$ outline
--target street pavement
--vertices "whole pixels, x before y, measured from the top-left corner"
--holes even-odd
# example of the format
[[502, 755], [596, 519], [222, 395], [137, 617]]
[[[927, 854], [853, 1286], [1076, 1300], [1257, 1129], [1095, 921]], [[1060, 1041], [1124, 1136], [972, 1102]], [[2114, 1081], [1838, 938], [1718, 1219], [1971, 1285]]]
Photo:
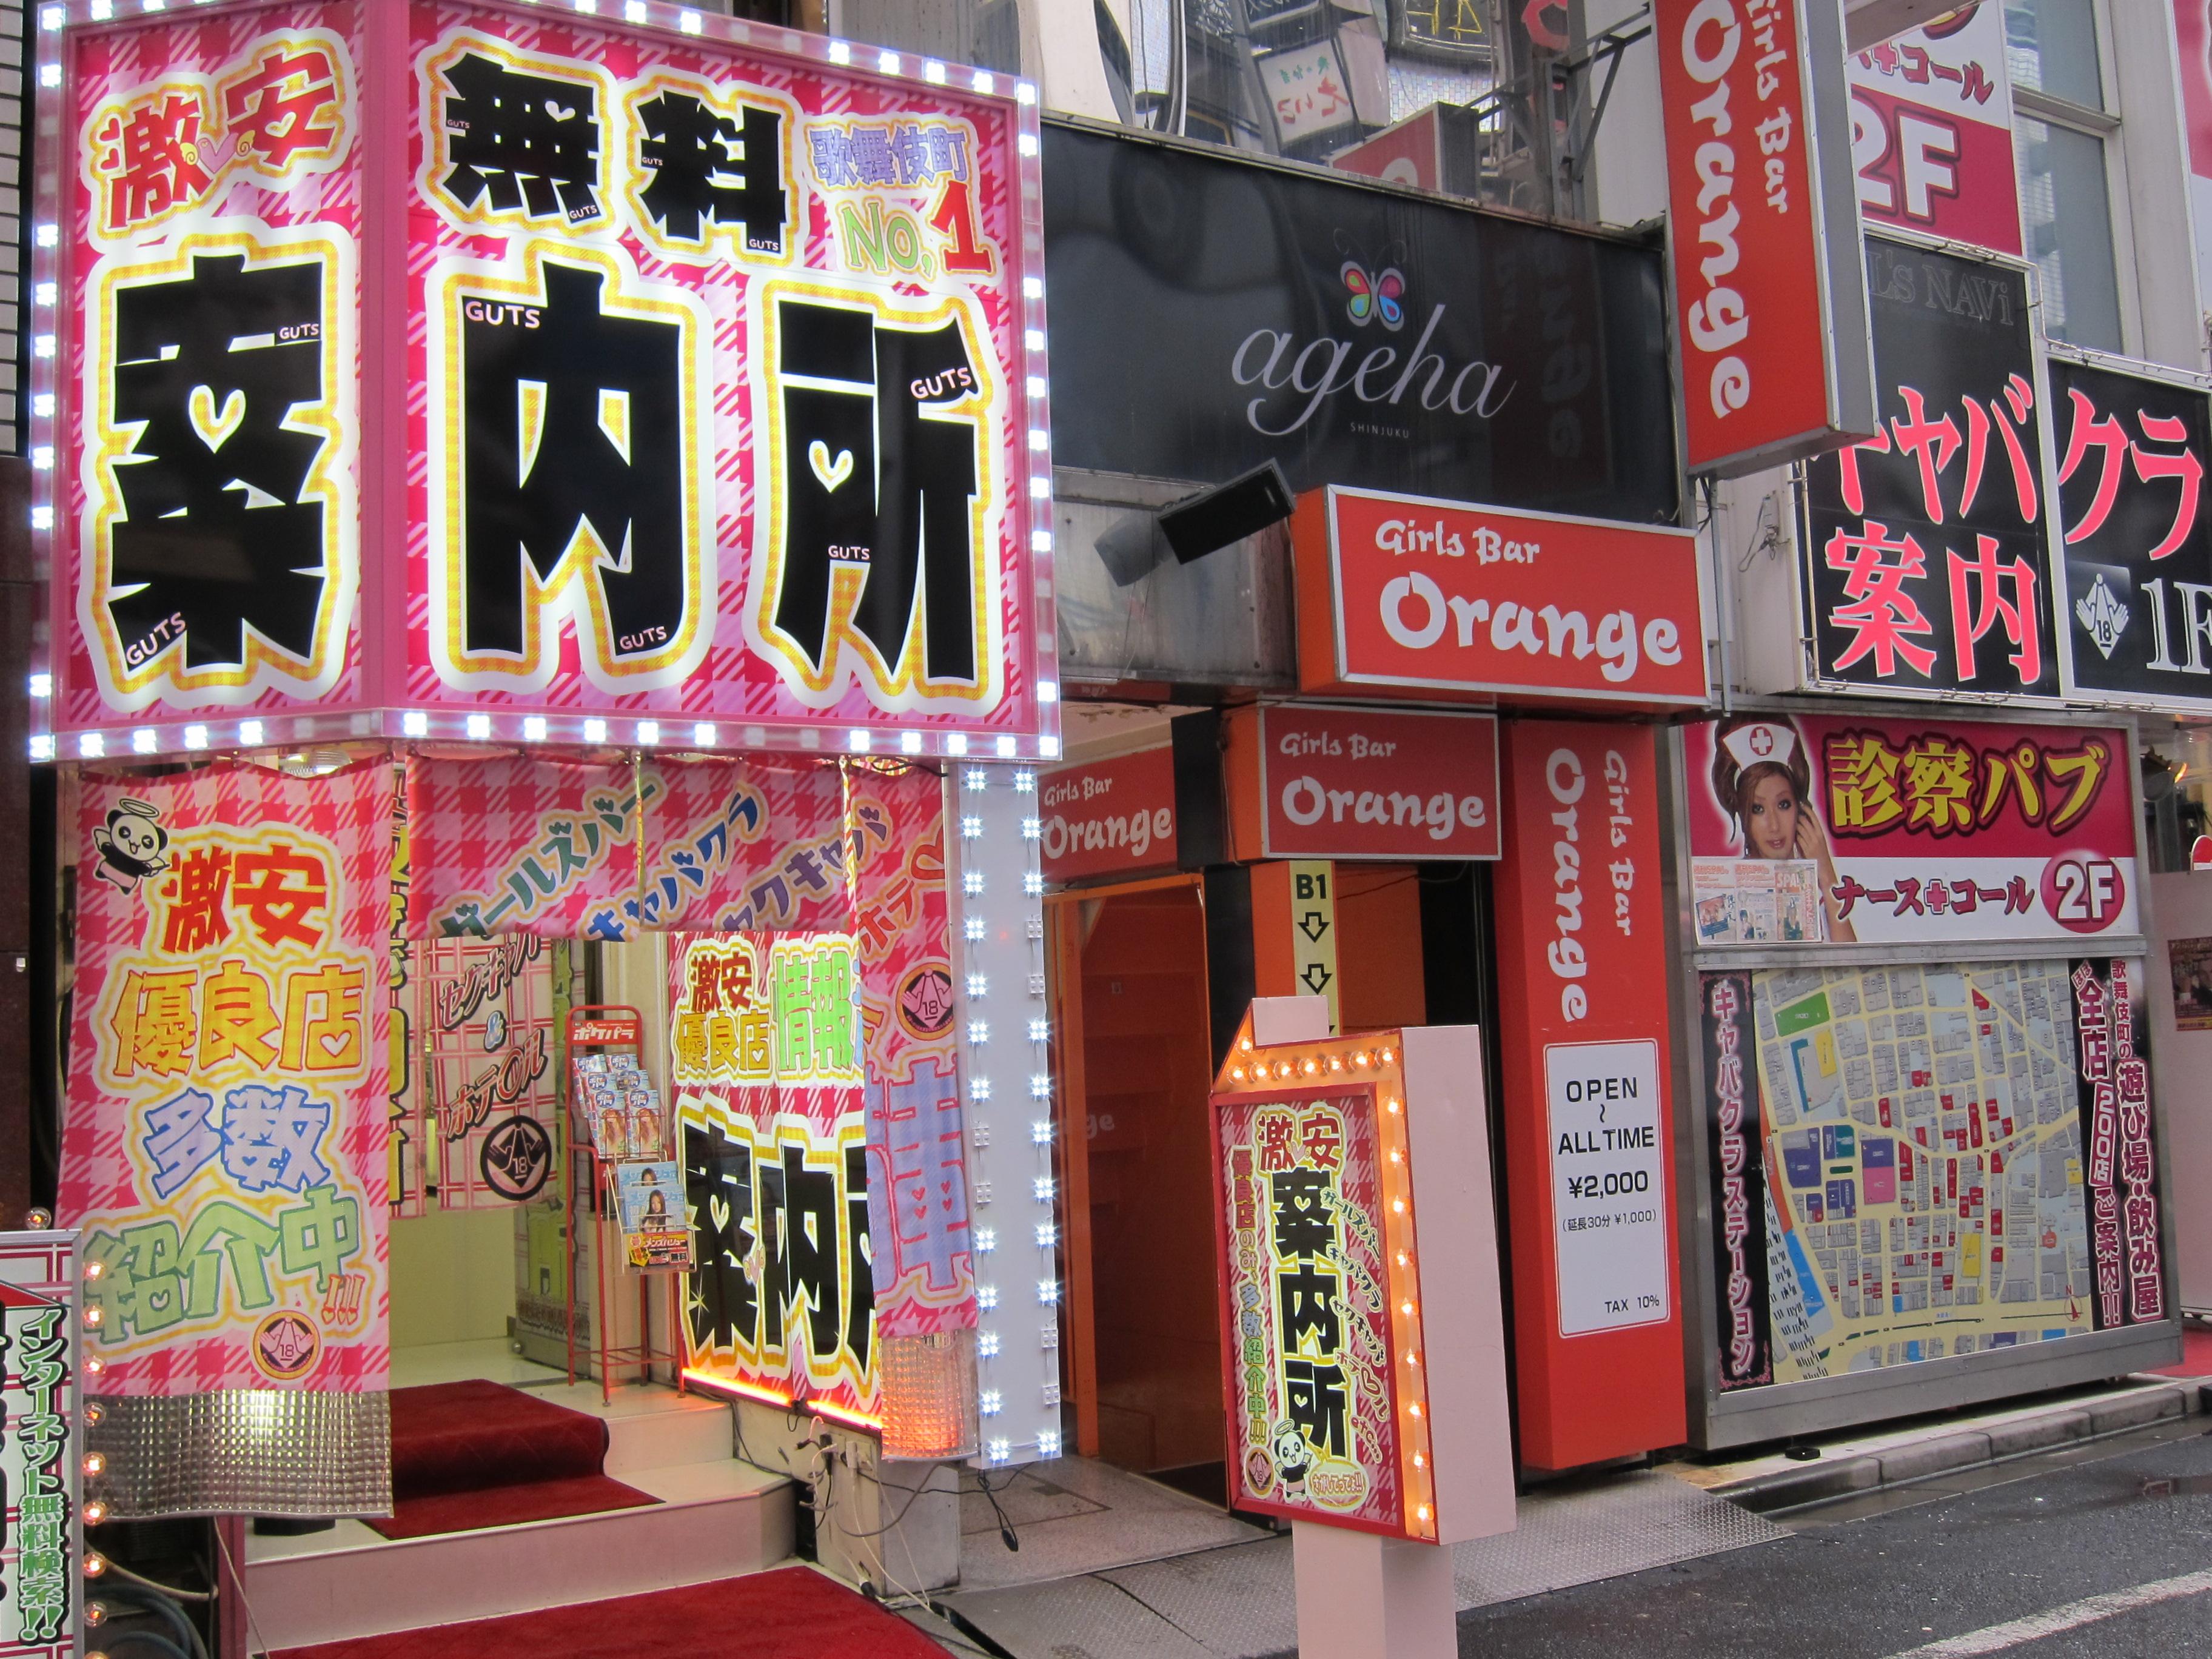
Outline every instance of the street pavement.
[[1792, 1530], [1785, 1540], [1462, 1614], [1459, 1648], [1464, 1659], [1920, 1659], [2016, 1654], [2022, 1659], [2170, 1659], [2212, 1655], [2212, 1432], [2201, 1417], [2163, 1424], [2125, 1436], [1773, 1517]]

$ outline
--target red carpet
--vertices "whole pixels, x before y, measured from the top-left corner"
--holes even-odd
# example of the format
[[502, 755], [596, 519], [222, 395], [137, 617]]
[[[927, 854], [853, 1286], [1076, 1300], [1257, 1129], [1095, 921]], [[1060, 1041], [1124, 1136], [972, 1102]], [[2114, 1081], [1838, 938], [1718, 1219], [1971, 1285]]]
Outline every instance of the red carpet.
[[794, 1566], [674, 1589], [439, 1627], [279, 1650], [269, 1659], [446, 1659], [455, 1654], [562, 1656], [562, 1659], [679, 1659], [694, 1655], [720, 1659], [944, 1659], [944, 1650], [902, 1620], [815, 1571]]
[[609, 1433], [605, 1422], [503, 1385], [479, 1380], [395, 1390], [391, 1396], [395, 1515], [367, 1522], [386, 1538], [397, 1540], [640, 1506], [658, 1501], [602, 1474]]
[[2181, 1364], [2160, 1369], [2149, 1374], [2185, 1377], [2212, 1376], [2212, 1331], [2191, 1323], [2184, 1328], [2184, 1354]]

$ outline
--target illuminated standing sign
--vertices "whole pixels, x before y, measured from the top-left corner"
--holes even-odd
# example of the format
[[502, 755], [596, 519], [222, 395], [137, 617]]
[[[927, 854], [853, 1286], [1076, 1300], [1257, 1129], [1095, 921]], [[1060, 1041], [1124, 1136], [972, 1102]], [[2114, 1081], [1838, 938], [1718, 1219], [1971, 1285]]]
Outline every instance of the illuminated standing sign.
[[1254, 1041], [1285, 1022], [1274, 1010], [1308, 1012], [1318, 1031], [1326, 1009], [1318, 997], [1257, 1003], [1215, 1083], [1213, 1159], [1231, 1507], [1446, 1545], [1513, 1526], [1511, 1461], [1505, 1429], [1503, 1341], [1477, 1044], [1472, 1028], [1436, 1028], [1277, 1043]]
[[58, 571], [50, 726], [64, 753], [159, 752], [323, 736], [384, 735], [1037, 756], [1055, 730], [1037, 127], [1034, 88], [1006, 76], [747, 24], [659, 3], [562, 14], [492, 0], [413, 0], [374, 7], [293, 0], [48, 30], [49, 114], [76, 162], [40, 210], [57, 230], [41, 246], [40, 530]]
[[1875, 426], [1871, 373], [1864, 347], [1867, 298], [1857, 264], [1857, 213], [1852, 178], [1840, 0], [1657, 0], [1654, 17], [1664, 112], [1670, 248], [1689, 470], [1731, 477], [1820, 451]]

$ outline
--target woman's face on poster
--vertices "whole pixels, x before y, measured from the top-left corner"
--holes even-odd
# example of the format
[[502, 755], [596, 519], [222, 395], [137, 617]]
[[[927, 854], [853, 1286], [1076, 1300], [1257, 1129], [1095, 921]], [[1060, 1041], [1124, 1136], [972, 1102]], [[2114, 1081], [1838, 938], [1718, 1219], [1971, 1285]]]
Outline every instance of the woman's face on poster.
[[1796, 857], [1799, 805], [1794, 787], [1787, 776], [1771, 773], [1759, 779], [1753, 787], [1745, 809], [1745, 831], [1749, 851], [1756, 857], [1773, 860]]

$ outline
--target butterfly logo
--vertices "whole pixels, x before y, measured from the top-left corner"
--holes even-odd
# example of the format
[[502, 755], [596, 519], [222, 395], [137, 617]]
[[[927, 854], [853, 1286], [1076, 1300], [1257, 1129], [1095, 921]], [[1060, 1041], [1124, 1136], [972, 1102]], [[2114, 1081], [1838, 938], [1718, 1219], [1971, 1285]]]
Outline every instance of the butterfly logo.
[[1363, 326], [1377, 317], [1386, 328], [1395, 331], [1401, 325], [1406, 315], [1403, 300], [1407, 283], [1401, 270], [1391, 266], [1372, 275], [1358, 261], [1347, 258], [1340, 272], [1348, 294], [1347, 312], [1354, 325]]

